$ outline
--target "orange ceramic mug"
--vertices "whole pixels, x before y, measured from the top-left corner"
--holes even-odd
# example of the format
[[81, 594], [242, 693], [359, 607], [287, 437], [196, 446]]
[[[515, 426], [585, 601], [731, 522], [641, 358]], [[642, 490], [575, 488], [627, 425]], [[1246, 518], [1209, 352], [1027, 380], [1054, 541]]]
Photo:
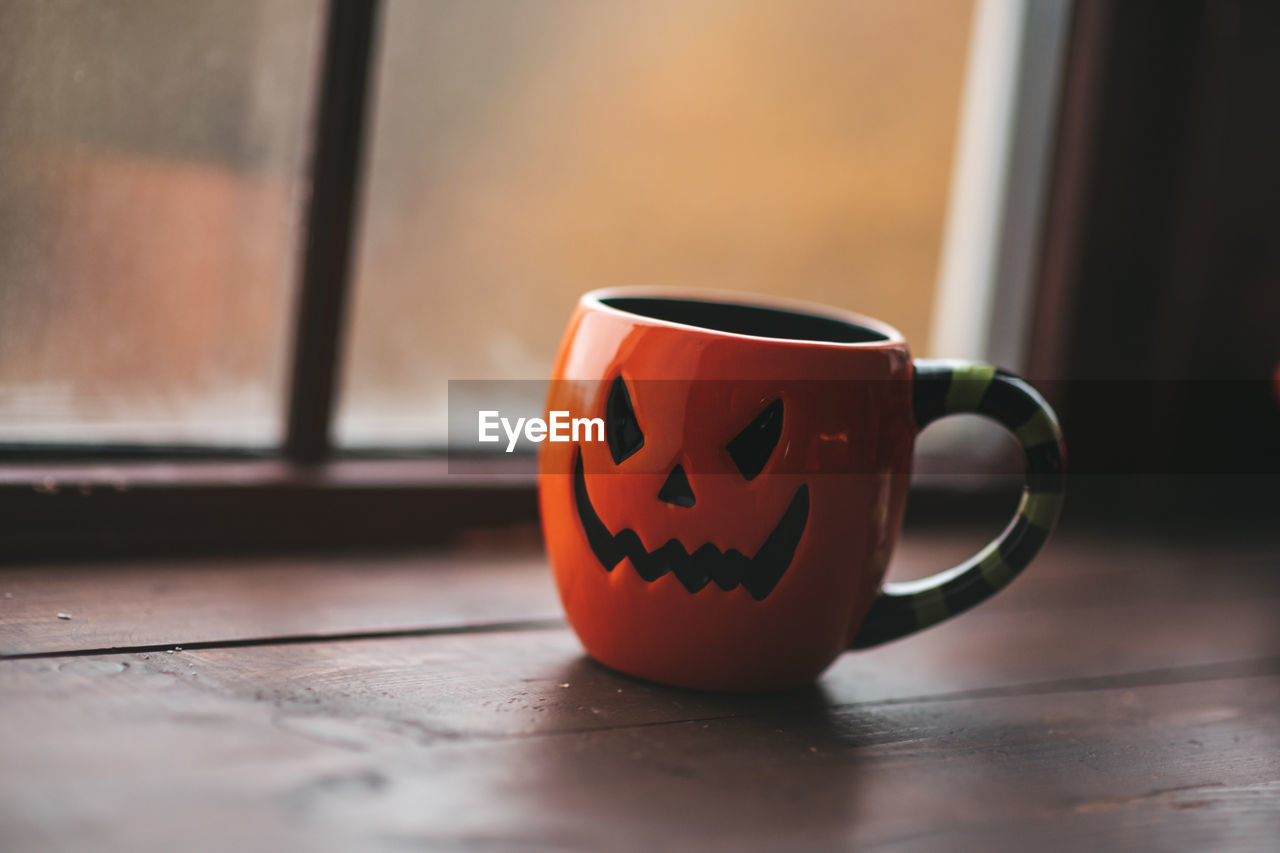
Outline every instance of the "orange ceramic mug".
[[[975, 362], [912, 360], [901, 334], [883, 323], [839, 310], [806, 304], [710, 292], [616, 289], [585, 294], [570, 321], [554, 369], [547, 409], [583, 421], [583, 432], [541, 445], [539, 487], [545, 542], [567, 618], [591, 657], [627, 674], [684, 687], [730, 690], [773, 689], [809, 683], [845, 649], [865, 648], [914, 632], [970, 608], [1004, 586], [1030, 562], [1057, 521], [1062, 499], [1063, 442], [1054, 412], [1030, 386], [1004, 371]], [[990, 416], [1012, 432], [1025, 449], [1026, 481], [1017, 515], [996, 541], [960, 565], [920, 581], [888, 585], [882, 581], [901, 526], [915, 435], [930, 422], [958, 412]]]

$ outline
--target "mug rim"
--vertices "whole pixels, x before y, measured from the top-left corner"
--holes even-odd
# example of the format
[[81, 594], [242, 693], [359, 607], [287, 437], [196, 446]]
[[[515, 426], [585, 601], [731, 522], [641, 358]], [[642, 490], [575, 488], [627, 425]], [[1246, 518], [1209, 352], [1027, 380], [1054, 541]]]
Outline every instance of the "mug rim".
[[[698, 332], [708, 335], [770, 344], [799, 345], [855, 350], [871, 350], [906, 346], [906, 339], [896, 328], [882, 321], [854, 312], [809, 301], [734, 291], [699, 288], [628, 286], [596, 289], [583, 294], [578, 302], [582, 307], [611, 314], [651, 325]], [[797, 337], [777, 337], [730, 331], [640, 313], [611, 305], [605, 300], [624, 299], [658, 299], [675, 302], [706, 303], [770, 310], [827, 320], [863, 328], [883, 337], [877, 340], [850, 342]]]

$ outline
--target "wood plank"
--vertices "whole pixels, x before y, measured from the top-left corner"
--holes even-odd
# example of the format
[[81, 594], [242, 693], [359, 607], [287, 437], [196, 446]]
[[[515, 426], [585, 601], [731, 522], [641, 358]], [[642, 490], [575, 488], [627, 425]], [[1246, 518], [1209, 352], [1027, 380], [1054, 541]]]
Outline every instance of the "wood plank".
[[431, 730], [444, 738], [495, 737], [717, 717], [761, 709], [899, 702], [923, 697], [1047, 690], [1193, 680], [1209, 672], [1249, 675], [1274, 671], [1280, 651], [1273, 601], [1254, 606], [1121, 605], [1058, 621], [1029, 611], [996, 612], [957, 621], [882, 648], [842, 656], [814, 688], [797, 692], [746, 697], [670, 689], [616, 674], [586, 658], [571, 632], [563, 629], [190, 651], [150, 654], [146, 666], [246, 700], [267, 700], [285, 707], [321, 706], [331, 713], [352, 716], [370, 714], [414, 719], [429, 714]]
[[[0, 566], [0, 591], [13, 597], [0, 600], [0, 655], [449, 628], [498, 622], [556, 619], [561, 613], [547, 566], [536, 549], [497, 551], [493, 548], [380, 557], [341, 555], [244, 560], [230, 558]], [[1145, 602], [1197, 602], [1280, 597], [1280, 563], [1274, 543], [1154, 543], [1144, 539], [1114, 539], [1070, 531], [1055, 539], [1024, 577], [964, 621], [1003, 609], [1046, 610], [1102, 608]], [[899, 548], [892, 572], [894, 579], [923, 576], [959, 562], [987, 541], [994, 530], [912, 531]]]
[[[666, 689], [622, 678], [581, 660], [567, 630], [544, 631], [0, 662], [0, 797], [0, 845], [6, 850], [49, 849], [146, 850], [251, 848], [298, 849], [500, 848], [647, 849], [674, 845], [734, 849], [849, 845], [898, 849], [1258, 849], [1280, 832], [1280, 659], [1052, 682], [995, 694], [929, 692], [957, 684], [937, 676], [963, 654], [935, 639], [932, 669], [881, 652], [847, 656], [817, 689], [776, 696], [715, 696]], [[1100, 647], [1086, 641], [1080, 656], [1093, 659]]]
[[0, 567], [0, 655], [253, 639], [461, 627], [486, 623], [560, 618], [560, 607], [545, 564], [536, 551], [494, 552], [472, 551], [365, 557], [346, 555], [253, 559], [209, 559], [136, 561], [118, 564], [77, 563]]

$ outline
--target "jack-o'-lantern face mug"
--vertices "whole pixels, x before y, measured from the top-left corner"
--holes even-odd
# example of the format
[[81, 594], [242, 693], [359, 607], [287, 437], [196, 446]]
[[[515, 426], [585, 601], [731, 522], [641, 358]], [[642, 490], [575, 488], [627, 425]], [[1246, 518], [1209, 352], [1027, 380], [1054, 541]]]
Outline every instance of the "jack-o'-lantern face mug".
[[[582, 429], [540, 446], [539, 491], [546, 546], [567, 618], [589, 654], [607, 666], [638, 677], [685, 687], [730, 690], [770, 689], [801, 685], [817, 677], [843, 650], [871, 647], [932, 625], [980, 603], [1018, 575], [1047, 539], [1061, 508], [1064, 449], [1056, 417], [1044, 400], [1022, 380], [985, 364], [956, 361], [913, 361], [899, 332], [874, 320], [823, 307], [719, 293], [618, 289], [583, 295], [570, 321], [554, 368], [547, 409], [581, 421]], [[1025, 450], [1026, 483], [1016, 517], [995, 541], [960, 566], [918, 581], [887, 585], [883, 580], [904, 513], [914, 436], [938, 417], [962, 413], [986, 414], [1015, 434]]]

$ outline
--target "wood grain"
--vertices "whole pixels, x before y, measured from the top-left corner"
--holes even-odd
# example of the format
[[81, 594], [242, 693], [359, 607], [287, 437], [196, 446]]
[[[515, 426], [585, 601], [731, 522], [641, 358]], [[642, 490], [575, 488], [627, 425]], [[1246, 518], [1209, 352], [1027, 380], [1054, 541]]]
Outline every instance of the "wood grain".
[[[0, 606], [0, 656], [85, 650], [456, 628], [502, 622], [559, 619], [560, 608], [545, 561], [537, 551], [491, 548], [384, 556], [340, 555], [245, 560], [231, 558], [0, 566]], [[1158, 603], [1213, 604], [1218, 609], [1203, 618], [1231, 621], [1231, 602], [1243, 597], [1280, 598], [1280, 562], [1271, 543], [1242, 542], [1230, 547], [1183, 542], [1155, 543], [1069, 532], [1056, 538], [1020, 580], [963, 621], [979, 620], [995, 610], [1093, 610]], [[920, 577], [954, 565], [975, 552], [999, 531], [995, 522], [990, 530], [911, 532], [899, 546], [890, 574], [895, 579]]]
[[772, 696], [718, 696], [667, 690], [621, 677], [582, 660], [566, 631], [551, 631], [0, 662], [0, 767], [0, 839], [7, 850], [89, 847], [106, 850], [214, 849], [237, 845], [316, 849], [394, 849], [407, 844], [449, 849], [647, 849], [655, 845], [736, 849], [844, 845], [890, 849], [1024, 849], [1029, 842], [1055, 849], [1165, 849], [1182, 846], [1249, 849], [1280, 832], [1280, 659], [1039, 685], [1036, 689], [923, 695], [936, 682], [873, 655], [849, 656], [816, 689]]
[[559, 605], [545, 564], [537, 554], [426, 554], [383, 557], [323, 556], [245, 560], [223, 559], [133, 561], [119, 565], [84, 563], [0, 568], [0, 591], [13, 597], [0, 599], [0, 655], [254, 639], [465, 627], [485, 623], [560, 618]]
[[[669, 689], [618, 675], [587, 660], [567, 628], [497, 630], [486, 620], [526, 618], [556, 606], [545, 567], [535, 555], [486, 554], [48, 567], [6, 570], [0, 589], [20, 593], [0, 602], [0, 636], [57, 654], [0, 660], [0, 850], [142, 850], [681, 849], [1071, 850], [1268, 849], [1280, 834], [1280, 585], [1266, 544], [1217, 547], [1079, 537], [1056, 542], [1035, 571], [975, 613], [877, 650], [844, 656], [811, 689], [768, 695], [721, 695]], [[918, 536], [902, 551], [903, 571], [926, 573], [963, 556], [981, 534]], [[108, 654], [76, 654], [76, 643], [141, 643], [158, 637], [238, 637], [249, 645]], [[97, 617], [47, 623], [25, 616], [73, 606]], [[381, 627], [388, 635], [325, 642], [305, 635]], [[397, 634], [408, 626], [433, 625], [443, 633]]]

